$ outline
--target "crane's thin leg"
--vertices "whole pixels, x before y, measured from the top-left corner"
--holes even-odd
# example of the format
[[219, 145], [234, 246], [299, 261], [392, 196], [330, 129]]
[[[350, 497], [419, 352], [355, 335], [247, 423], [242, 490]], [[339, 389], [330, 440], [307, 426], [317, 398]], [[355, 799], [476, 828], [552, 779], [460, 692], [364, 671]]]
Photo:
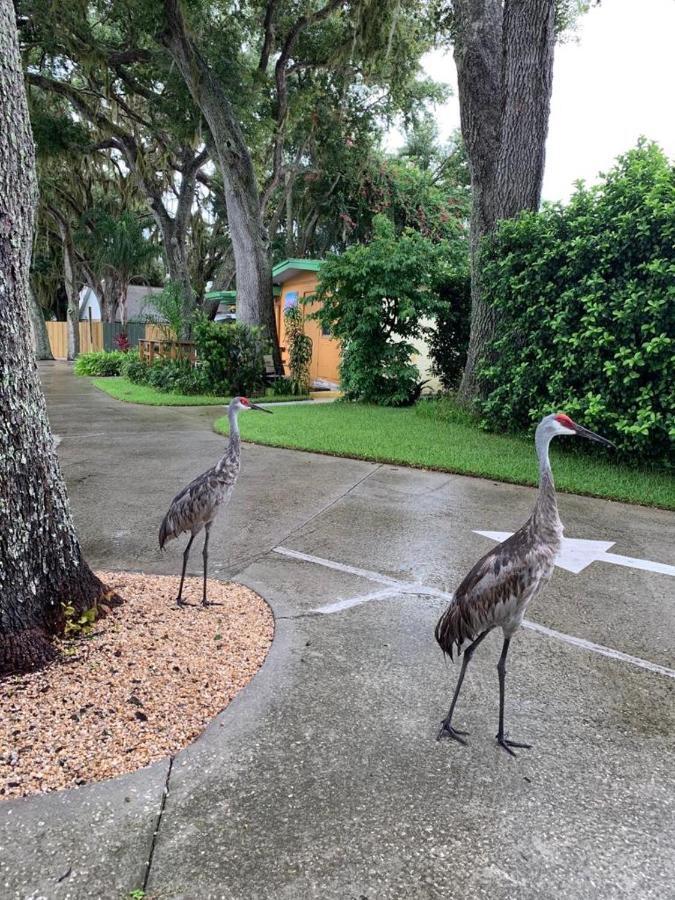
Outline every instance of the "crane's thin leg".
[[474, 640], [464, 652], [461, 670], [448, 714], [441, 724], [441, 728], [437, 737], [437, 741], [446, 735], [464, 745], [467, 743], [462, 736], [468, 734], [468, 732], [458, 730], [452, 727], [451, 721], [458, 698], [467, 667], [476, 648], [486, 636], [491, 629], [487, 629]]
[[499, 729], [496, 738], [498, 743], [506, 752], [515, 757], [516, 755], [512, 749], [512, 747], [528, 749], [532, 746], [531, 744], [513, 741], [507, 739], [504, 732], [504, 714], [505, 692], [506, 658], [511, 639], [505, 636], [501, 655], [497, 667], [498, 671], [500, 696], [499, 701]]
[[207, 592], [207, 582], [208, 560], [208, 546], [211, 523], [205, 525], [205, 539], [203, 549], [203, 594], [202, 605], [207, 606], [209, 605], [206, 594]]
[[194, 534], [192, 534], [183, 554], [183, 564], [178, 596], [176, 601], [179, 606], [183, 606], [187, 605], [182, 598], [182, 593], [186, 569], [190, 551], [194, 538]]

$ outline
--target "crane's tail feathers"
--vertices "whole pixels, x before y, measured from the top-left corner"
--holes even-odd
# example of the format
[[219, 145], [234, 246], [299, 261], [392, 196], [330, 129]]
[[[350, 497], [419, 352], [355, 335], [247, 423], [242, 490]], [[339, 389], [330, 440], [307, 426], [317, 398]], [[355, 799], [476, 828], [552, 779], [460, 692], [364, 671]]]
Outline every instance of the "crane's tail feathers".
[[435, 628], [435, 638], [443, 653], [449, 655], [453, 661], [453, 652], [461, 653], [463, 644], [474, 639], [474, 631], [470, 617], [465, 612], [457, 601], [453, 601], [441, 616]]

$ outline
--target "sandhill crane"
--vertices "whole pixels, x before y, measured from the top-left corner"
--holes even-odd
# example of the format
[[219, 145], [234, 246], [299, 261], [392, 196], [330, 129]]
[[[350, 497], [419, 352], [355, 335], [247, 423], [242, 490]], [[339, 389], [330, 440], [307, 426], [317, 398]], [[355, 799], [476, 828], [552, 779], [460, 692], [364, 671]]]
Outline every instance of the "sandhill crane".
[[251, 402], [245, 397], [239, 396], [232, 399], [228, 407], [229, 429], [229, 442], [225, 453], [218, 463], [196, 478], [174, 497], [160, 527], [159, 534], [159, 545], [162, 550], [167, 542], [189, 530], [191, 536], [184, 551], [181, 579], [176, 603], [180, 606], [185, 605], [182, 596], [185, 574], [190, 551], [194, 538], [203, 528], [205, 532], [203, 552], [203, 605], [208, 606], [206, 594], [208, 561], [208, 544], [211, 525], [221, 506], [228, 502], [239, 474], [241, 447], [237, 413], [253, 409], [270, 413], [272, 412]]
[[608, 440], [575, 423], [566, 414], [552, 414], [543, 418], [536, 429], [535, 442], [540, 474], [538, 498], [530, 518], [516, 533], [482, 557], [466, 576], [454, 593], [452, 601], [437, 623], [435, 637], [443, 652], [452, 658], [454, 647], [460, 653], [464, 642], [471, 642], [464, 652], [461, 669], [448, 714], [442, 723], [438, 739], [446, 735], [462, 744], [467, 733], [453, 728], [452, 718], [467, 667], [475, 650], [493, 628], [502, 627], [504, 641], [498, 665], [499, 691], [499, 723], [496, 738], [499, 745], [511, 755], [516, 755], [511, 748], [531, 748], [530, 744], [508, 740], [504, 730], [504, 713], [506, 658], [511, 639], [522, 622], [527, 605], [550, 578], [561, 543], [563, 528], [558, 513], [555, 489], [548, 454], [550, 440], [559, 435], [578, 435], [609, 446], [614, 446]]

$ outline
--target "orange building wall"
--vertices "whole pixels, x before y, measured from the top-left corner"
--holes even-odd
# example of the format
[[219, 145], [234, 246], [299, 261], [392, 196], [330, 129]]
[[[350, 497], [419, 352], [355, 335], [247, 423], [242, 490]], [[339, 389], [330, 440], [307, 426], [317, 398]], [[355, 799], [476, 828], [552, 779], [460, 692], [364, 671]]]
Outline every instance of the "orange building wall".
[[318, 280], [317, 272], [304, 272], [283, 282], [280, 297], [275, 298], [275, 306], [277, 317], [277, 326], [285, 372], [288, 373], [288, 353], [283, 312], [285, 307], [286, 294], [296, 292], [298, 296], [298, 303], [305, 315], [305, 333], [312, 339], [312, 357], [310, 372], [312, 380], [318, 379], [335, 383], [339, 382], [340, 344], [335, 338], [323, 335], [320, 323], [308, 317], [318, 309], [318, 304], [309, 303], [303, 306], [302, 299], [315, 293]]

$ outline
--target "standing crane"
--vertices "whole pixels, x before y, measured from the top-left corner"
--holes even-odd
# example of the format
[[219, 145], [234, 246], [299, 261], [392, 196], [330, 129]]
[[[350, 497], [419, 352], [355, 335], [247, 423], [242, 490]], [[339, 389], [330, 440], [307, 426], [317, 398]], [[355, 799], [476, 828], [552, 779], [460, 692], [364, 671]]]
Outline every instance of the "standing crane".
[[232, 399], [228, 407], [229, 429], [229, 442], [225, 453], [218, 463], [197, 477], [173, 498], [159, 529], [159, 545], [163, 550], [166, 543], [185, 532], [190, 531], [190, 538], [184, 551], [181, 579], [176, 603], [180, 606], [186, 605], [182, 597], [183, 586], [189, 554], [194, 538], [203, 528], [205, 532], [203, 551], [203, 592], [202, 605], [208, 606], [207, 596], [208, 544], [211, 526], [221, 506], [229, 501], [240, 471], [241, 444], [238, 423], [238, 413], [252, 409], [272, 414], [269, 410], [250, 402], [246, 397], [239, 396]]
[[442, 723], [438, 739], [446, 735], [462, 744], [467, 733], [453, 727], [452, 719], [467, 667], [476, 649], [493, 628], [502, 627], [504, 641], [498, 665], [499, 689], [499, 723], [496, 738], [499, 746], [515, 757], [514, 748], [531, 748], [530, 744], [507, 740], [504, 728], [504, 714], [506, 659], [511, 639], [521, 624], [528, 604], [550, 578], [562, 540], [563, 528], [558, 513], [555, 488], [549, 460], [549, 443], [558, 435], [577, 435], [612, 447], [611, 442], [574, 422], [566, 414], [552, 414], [543, 418], [536, 429], [535, 442], [540, 472], [538, 497], [531, 516], [519, 530], [480, 559], [467, 575], [454, 593], [450, 604], [437, 623], [435, 637], [443, 652], [453, 658], [453, 648], [460, 654], [464, 642], [471, 642], [464, 651], [461, 669], [448, 714]]

